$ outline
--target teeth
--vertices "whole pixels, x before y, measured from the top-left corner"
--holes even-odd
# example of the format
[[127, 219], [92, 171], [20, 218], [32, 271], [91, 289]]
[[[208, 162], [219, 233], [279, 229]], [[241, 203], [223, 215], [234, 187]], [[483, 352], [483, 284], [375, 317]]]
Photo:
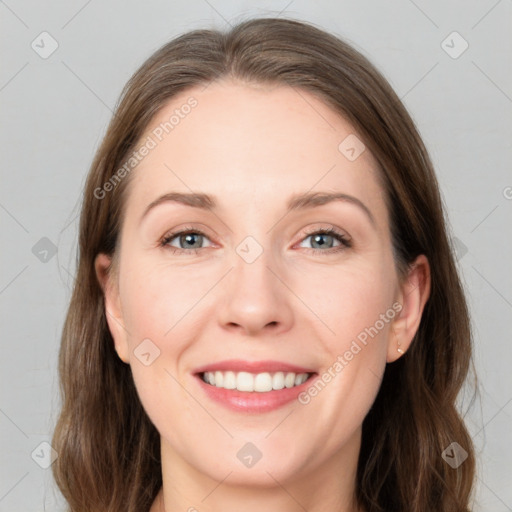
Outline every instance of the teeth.
[[284, 373], [282, 372], [278, 372], [273, 375], [272, 382], [272, 388], [275, 390], [279, 390], [284, 388], [285, 386], [285, 380]]
[[272, 374], [267, 372], [256, 374], [245, 372], [240, 372], [236, 373], [231, 371], [217, 371], [213, 372], [206, 372], [202, 374], [203, 380], [209, 384], [226, 389], [236, 389], [239, 391], [253, 392], [251, 391], [262, 392], [267, 392], [273, 390], [279, 390], [285, 388], [291, 388], [305, 382], [309, 378], [309, 373], [302, 373], [296, 374], [292, 372], [285, 373], [283, 372], [277, 372]]

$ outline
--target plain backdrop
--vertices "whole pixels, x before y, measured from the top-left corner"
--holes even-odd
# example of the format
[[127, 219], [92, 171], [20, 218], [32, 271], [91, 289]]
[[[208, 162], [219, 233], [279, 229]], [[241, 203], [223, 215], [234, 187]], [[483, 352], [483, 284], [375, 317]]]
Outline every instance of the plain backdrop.
[[[466, 418], [478, 451], [477, 511], [512, 511], [512, 396], [511, 355], [512, 279], [511, 264], [512, 177], [511, 168], [512, 112], [512, 2], [508, 0], [452, 1], [373, 0], [328, 2], [195, 0], [173, 2], [161, 0], [142, 2], [111, 0], [26, 1], [0, 0], [1, 32], [0, 100], [2, 109], [0, 215], [2, 243], [0, 274], [1, 327], [0, 450], [0, 512], [62, 511], [64, 504], [51, 476], [51, 434], [59, 409], [57, 358], [61, 331], [74, 274], [78, 208], [84, 179], [124, 83], [149, 55], [176, 35], [199, 27], [223, 28], [252, 16], [282, 16], [305, 20], [346, 39], [378, 66], [402, 99], [419, 128], [436, 167], [471, 308], [475, 347], [475, 361], [480, 381], [480, 394]], [[467, 397], [461, 403], [465, 410], [469, 404]]]

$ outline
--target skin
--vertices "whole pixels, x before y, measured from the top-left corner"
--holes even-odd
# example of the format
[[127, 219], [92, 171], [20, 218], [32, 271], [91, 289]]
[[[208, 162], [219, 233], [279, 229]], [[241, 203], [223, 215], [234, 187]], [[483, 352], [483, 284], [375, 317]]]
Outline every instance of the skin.
[[[163, 488], [150, 511], [214, 511], [357, 511], [353, 498], [362, 422], [376, 397], [386, 365], [401, 356], [397, 349], [407, 350], [418, 328], [430, 287], [428, 260], [420, 255], [404, 280], [399, 278], [393, 258], [388, 215], [377, 162], [368, 149], [351, 162], [338, 149], [339, 143], [356, 130], [314, 95], [284, 86], [268, 87], [224, 80], [188, 90], [173, 98], [153, 119], [141, 141], [193, 95], [199, 103], [132, 171], [115, 270], [108, 274], [109, 257], [101, 253], [96, 260], [96, 271], [105, 293], [107, 318], [119, 357], [130, 366], [142, 404], [161, 436]], [[225, 359], [279, 360], [315, 369], [320, 375], [348, 350], [356, 336], [374, 323], [397, 301], [403, 308], [307, 406], [294, 401], [272, 412], [247, 414], [229, 410], [207, 398], [192, 372], [200, 366]], [[361, 207], [344, 200], [286, 213], [286, 201], [293, 194], [309, 191], [343, 192], [360, 200], [370, 210], [374, 224]], [[147, 206], [163, 194], [171, 191], [213, 194], [219, 204], [214, 213], [167, 201], [155, 207], [140, 221]], [[191, 226], [207, 235], [188, 243], [178, 236], [169, 243], [189, 253], [173, 254], [171, 248], [158, 243], [169, 231]], [[306, 231], [332, 226], [351, 240], [352, 246], [335, 253], [341, 242], [326, 235], [321, 248]], [[149, 366], [140, 363], [133, 350], [147, 337], [160, 349], [160, 356]], [[251, 235], [264, 252], [250, 265], [236, 253], [237, 246]], [[249, 441], [261, 451], [263, 457], [249, 469], [235, 455]], [[188, 247], [201, 247], [196, 255]]]

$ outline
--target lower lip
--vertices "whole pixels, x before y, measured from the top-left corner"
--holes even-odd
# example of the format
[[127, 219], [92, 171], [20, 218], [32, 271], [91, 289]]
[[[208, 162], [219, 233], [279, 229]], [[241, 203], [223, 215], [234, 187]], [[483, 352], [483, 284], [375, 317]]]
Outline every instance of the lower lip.
[[303, 391], [309, 387], [317, 375], [315, 373], [303, 383], [297, 386], [264, 392], [244, 392], [236, 390], [230, 390], [205, 383], [199, 374], [195, 376], [198, 380], [200, 385], [209, 398], [219, 403], [227, 408], [238, 412], [255, 413], [261, 413], [275, 410], [297, 399], [298, 395]]

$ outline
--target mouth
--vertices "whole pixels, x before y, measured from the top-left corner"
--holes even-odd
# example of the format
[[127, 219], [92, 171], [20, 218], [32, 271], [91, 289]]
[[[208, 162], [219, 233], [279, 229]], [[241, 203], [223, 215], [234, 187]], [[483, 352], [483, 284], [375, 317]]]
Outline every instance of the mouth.
[[207, 384], [228, 390], [237, 390], [243, 392], [255, 392], [262, 393], [281, 390], [285, 388], [290, 389], [301, 385], [314, 375], [314, 373], [274, 372], [275, 373], [266, 372], [255, 374], [247, 372], [220, 371], [218, 370], [214, 372], [203, 372], [199, 374], [202, 380]]
[[319, 374], [311, 369], [274, 361], [251, 362], [235, 360], [231, 360], [200, 368], [193, 373], [203, 391], [209, 399], [231, 410], [248, 413], [261, 413], [274, 410], [296, 400], [300, 392], [304, 391]]

